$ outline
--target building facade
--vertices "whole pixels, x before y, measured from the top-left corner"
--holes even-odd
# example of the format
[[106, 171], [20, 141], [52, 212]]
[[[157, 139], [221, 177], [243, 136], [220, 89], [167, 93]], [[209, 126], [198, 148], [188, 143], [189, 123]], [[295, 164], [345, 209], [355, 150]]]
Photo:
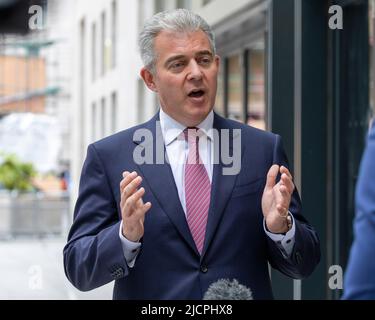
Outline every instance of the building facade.
[[40, 0], [38, 5], [37, 18], [38, 28], [32, 28], [29, 23], [33, 15], [28, 13], [29, 5], [25, 3], [26, 8], [18, 12], [22, 25], [28, 26], [28, 31], [25, 35], [21, 33], [9, 34], [0, 34], [0, 117], [13, 113], [27, 112], [48, 114], [58, 119], [60, 136], [62, 140], [62, 147], [59, 153], [59, 164], [56, 165], [55, 174], [64, 168], [69, 166], [70, 156], [70, 117], [72, 73], [71, 75], [73, 57], [71, 53], [73, 48], [71, 38], [73, 31], [73, 24], [74, 0], [63, 1], [53, 0], [48, 1]]

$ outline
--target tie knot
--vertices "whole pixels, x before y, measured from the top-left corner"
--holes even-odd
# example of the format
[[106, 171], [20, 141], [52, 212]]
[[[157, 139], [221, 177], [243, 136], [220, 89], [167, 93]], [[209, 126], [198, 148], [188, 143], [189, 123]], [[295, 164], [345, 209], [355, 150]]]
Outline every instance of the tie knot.
[[184, 132], [185, 139], [189, 144], [194, 143], [194, 144], [197, 143], [198, 138], [198, 134], [199, 128], [195, 127], [188, 127], [186, 128], [185, 128], [183, 132]]

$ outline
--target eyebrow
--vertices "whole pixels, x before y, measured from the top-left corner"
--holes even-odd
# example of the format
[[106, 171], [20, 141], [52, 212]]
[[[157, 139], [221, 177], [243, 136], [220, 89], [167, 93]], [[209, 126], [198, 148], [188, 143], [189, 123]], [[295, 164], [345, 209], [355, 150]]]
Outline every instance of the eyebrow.
[[208, 50], [203, 50], [205, 51], [201, 51], [196, 54], [196, 56], [209, 55], [210, 55], [212, 58], [213, 54], [212, 52]]
[[164, 64], [166, 66], [172, 62], [176, 60], [183, 59], [187, 56], [181, 55], [177, 55], [175, 56], [171, 56], [173, 57], [168, 58]]
[[[175, 55], [177, 56], [173, 56], [169, 58], [168, 58], [164, 64], [166, 66], [170, 63], [176, 60], [183, 59], [187, 57], [184, 55]], [[212, 58], [213, 54], [211, 51], [207, 50], [204, 50], [202, 51], [197, 52], [195, 56], [197, 56], [210, 55]]]

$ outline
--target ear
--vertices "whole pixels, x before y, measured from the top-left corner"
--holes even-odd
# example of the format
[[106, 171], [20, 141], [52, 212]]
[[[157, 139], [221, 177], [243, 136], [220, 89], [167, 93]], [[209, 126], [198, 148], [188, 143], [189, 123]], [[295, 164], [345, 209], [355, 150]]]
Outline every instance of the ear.
[[218, 68], [219, 70], [221, 58], [219, 57], [221, 56], [215, 55], [215, 58], [214, 58], [217, 69]]
[[155, 92], [158, 92], [157, 87], [154, 81], [154, 76], [149, 70], [144, 67], [143, 67], [140, 72], [140, 76], [141, 76], [144, 82], [149, 89]]

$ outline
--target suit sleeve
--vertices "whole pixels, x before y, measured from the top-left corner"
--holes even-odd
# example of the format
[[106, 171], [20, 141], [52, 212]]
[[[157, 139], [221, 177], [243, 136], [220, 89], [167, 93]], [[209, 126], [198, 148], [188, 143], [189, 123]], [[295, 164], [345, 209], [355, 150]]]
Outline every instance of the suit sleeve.
[[122, 249], [121, 243], [118, 232], [120, 225], [115, 198], [110, 187], [108, 179], [98, 153], [94, 145], [90, 145], [87, 152], [87, 156], [82, 169], [78, 197], [74, 211], [74, 220], [68, 238], [68, 242], [64, 249], [64, 266], [66, 275], [71, 283], [80, 290], [85, 291], [91, 290], [127, 275], [129, 271]]
[[345, 275], [344, 295], [343, 299], [374, 299], [375, 295], [375, 279], [374, 275], [375, 265], [375, 256], [374, 252], [375, 240], [375, 123], [370, 133], [367, 144], [361, 163], [358, 181], [356, 188], [356, 214], [354, 222], [354, 241], [351, 248], [348, 264]]
[[[285, 258], [275, 242], [267, 237], [269, 259], [271, 266], [277, 269], [284, 274], [295, 279], [303, 279], [311, 274], [320, 260], [320, 244], [318, 236], [315, 230], [301, 214], [301, 201], [296, 187], [293, 193], [289, 210], [293, 214], [295, 226], [295, 245], [289, 258]], [[276, 139], [274, 147], [273, 158], [273, 164], [282, 165], [289, 168], [288, 161], [283, 148], [280, 135], [276, 135]]]

